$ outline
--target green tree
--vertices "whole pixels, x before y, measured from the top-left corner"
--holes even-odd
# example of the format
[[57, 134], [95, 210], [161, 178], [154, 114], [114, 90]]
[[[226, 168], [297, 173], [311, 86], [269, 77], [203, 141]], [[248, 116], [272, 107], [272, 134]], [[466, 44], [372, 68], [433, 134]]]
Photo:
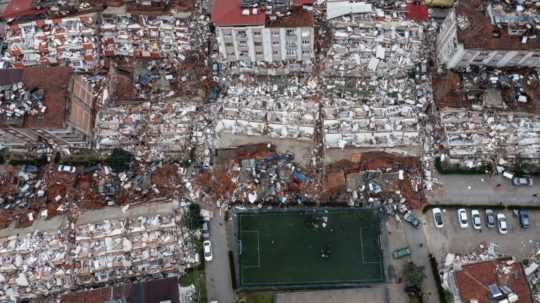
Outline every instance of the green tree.
[[415, 265], [413, 262], [410, 262], [404, 267], [403, 272], [403, 276], [405, 281], [408, 286], [412, 286], [421, 289], [423, 281], [426, 277], [425, 273], [424, 272], [424, 267]]
[[130, 153], [120, 148], [115, 148], [117, 149], [114, 149], [110, 156], [105, 160], [105, 163], [113, 169], [113, 170], [118, 172], [128, 170], [131, 164], [134, 160], [134, 156]]
[[194, 230], [202, 228], [203, 219], [200, 213], [200, 207], [197, 203], [193, 203], [189, 205], [188, 211], [185, 216], [184, 219], [188, 228]]

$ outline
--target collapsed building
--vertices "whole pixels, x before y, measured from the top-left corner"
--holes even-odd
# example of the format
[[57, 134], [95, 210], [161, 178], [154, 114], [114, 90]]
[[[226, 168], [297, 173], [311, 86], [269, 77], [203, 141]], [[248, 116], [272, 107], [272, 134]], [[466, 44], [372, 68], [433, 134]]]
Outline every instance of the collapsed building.
[[444, 64], [449, 68], [464, 67], [468, 65], [486, 65], [496, 67], [521, 66], [536, 67], [540, 66], [540, 41], [537, 37], [540, 20], [536, 1], [470, 0], [472, 1], [459, 1], [456, 6], [447, 17], [441, 27], [437, 41], [437, 58], [440, 64]]
[[96, 132], [95, 136], [96, 148], [102, 150], [112, 149], [120, 146], [124, 149], [133, 153], [136, 157], [144, 159], [162, 159], [176, 155], [182, 155], [190, 150], [193, 126], [198, 120], [194, 118], [197, 105], [193, 104], [176, 102], [172, 103], [161, 103], [153, 104], [146, 102], [139, 105], [128, 105], [106, 108], [102, 109], [99, 113], [96, 125]]
[[189, 234], [182, 231], [182, 217], [187, 208], [174, 206], [174, 202], [158, 206], [154, 212], [133, 208], [123, 212], [118, 209], [110, 210], [110, 214], [117, 213], [111, 217], [97, 220], [84, 215], [77, 224], [70, 222], [59, 225], [57, 231], [37, 231], [9, 236], [0, 238], [0, 248], [3, 265], [0, 269], [0, 301], [11, 301], [56, 295], [66, 291], [99, 285], [115, 283], [129, 277], [134, 279], [179, 272], [200, 262], [194, 246], [189, 244]]
[[396, 8], [391, 9], [380, 7], [378, 3], [337, 1], [327, 1], [327, 18], [333, 33], [327, 56], [323, 59], [321, 72], [326, 90], [326, 95], [322, 98], [324, 126], [324, 143], [327, 148], [340, 148], [351, 147], [362, 148], [381, 147], [386, 148], [413, 147], [413, 154], [421, 146], [419, 117], [431, 102], [431, 89], [427, 73], [426, 27], [422, 24], [408, 19], [403, 10]]
[[[283, 82], [278, 79], [264, 83], [254, 81], [236, 82], [227, 89], [226, 96], [220, 99], [219, 119], [216, 125], [216, 133], [223, 133], [242, 136], [253, 136], [310, 141], [314, 140], [315, 124], [318, 117], [318, 106], [312, 93], [315, 88], [314, 83], [310, 84], [308, 80], [299, 78], [292, 81]], [[308, 86], [303, 85], [307, 80]]]
[[138, 58], [151, 58], [155, 59], [166, 58], [176, 58], [182, 61], [185, 59], [184, 52], [190, 49], [190, 40], [188, 27], [187, 23], [173, 16], [168, 16], [124, 15], [109, 15], [103, 14], [100, 28], [101, 50], [103, 55], [107, 57], [118, 56], [128, 56]]
[[64, 63], [76, 70], [87, 71], [95, 68], [98, 62], [98, 58], [97, 23], [96, 24], [97, 15], [95, 13], [85, 15], [32, 21], [12, 24], [8, 26], [6, 34], [6, 42], [9, 48], [3, 60], [10, 63], [15, 67], [20, 68], [26, 66], [56, 64]]
[[480, 161], [489, 161], [500, 164], [521, 160], [537, 161], [540, 157], [540, 108], [537, 97], [539, 92], [540, 82], [538, 75], [534, 70], [525, 69], [515, 70], [500, 70], [488, 68], [475, 68], [463, 73], [448, 72], [444, 75], [434, 74], [434, 94], [439, 113], [442, 132], [442, 136], [439, 141], [450, 159]]

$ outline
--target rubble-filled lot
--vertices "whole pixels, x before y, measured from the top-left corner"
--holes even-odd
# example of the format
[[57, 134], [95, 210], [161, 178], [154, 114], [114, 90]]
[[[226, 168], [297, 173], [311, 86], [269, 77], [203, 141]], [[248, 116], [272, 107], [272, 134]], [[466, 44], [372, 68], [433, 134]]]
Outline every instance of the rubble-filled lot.
[[34, 21], [26, 23], [14, 24], [7, 27], [6, 37], [6, 41], [8, 48], [4, 61], [11, 63], [15, 67], [19, 67], [41, 64], [50, 64], [65, 63], [75, 69], [82, 70], [88, 70], [94, 68], [98, 62], [97, 57], [98, 55], [96, 14], [85, 15], [58, 19], [51, 19]]
[[170, 272], [183, 272], [185, 268], [199, 263], [199, 256], [190, 240], [191, 234], [183, 229], [183, 216], [188, 208], [175, 202], [156, 207], [151, 205], [130, 209], [113, 208], [107, 211], [109, 215], [104, 218], [96, 213], [84, 213], [81, 224], [76, 224], [76, 220], [66, 221], [58, 231], [35, 231], [23, 234], [16, 234], [0, 239], [0, 253], [3, 265], [0, 271], [0, 282], [2, 290], [0, 300], [15, 300], [56, 294], [70, 289], [103, 283], [109, 283], [131, 277], [137, 277]]
[[315, 83], [306, 78], [292, 77], [287, 79], [278, 77], [274, 78], [261, 77], [256, 80], [247, 75], [243, 75], [232, 80], [225, 94], [226, 96], [219, 100], [220, 107], [219, 120], [216, 126], [216, 133], [225, 133], [254, 136], [265, 136], [273, 138], [282, 138], [298, 140], [314, 140], [315, 124], [318, 117], [318, 106], [315, 98]]
[[[537, 97], [540, 84], [537, 73], [528, 69], [512, 70], [482, 69], [476, 68], [468, 72], [460, 73], [450, 73], [446, 75], [434, 75], [434, 92], [440, 112], [440, 119], [441, 127], [444, 133], [444, 148], [450, 157], [460, 159], [486, 160], [491, 159], [502, 159], [502, 161], [511, 161], [517, 158], [528, 159], [536, 159], [540, 157], [540, 115]], [[459, 93], [453, 92], [450, 88], [458, 89]]]
[[196, 104], [183, 104], [179, 102], [155, 104], [147, 102], [139, 105], [131, 105], [107, 108], [101, 111], [98, 118], [96, 128], [96, 148], [101, 149], [111, 149], [120, 146], [126, 150], [134, 153], [136, 157], [143, 159], [162, 159], [168, 154], [185, 152], [190, 149], [194, 117], [196, 109]]
[[129, 56], [139, 58], [152, 58], [157, 59], [167, 57], [175, 57], [181, 60], [185, 59], [184, 51], [190, 50], [190, 41], [188, 25], [185, 21], [178, 19], [173, 16], [158, 16], [128, 15], [103, 15], [100, 27], [101, 41], [102, 52], [104, 56]]
[[[323, 118], [324, 144], [328, 148], [361, 147], [359, 148], [382, 147], [421, 146], [422, 142], [420, 131], [420, 118], [431, 102], [431, 89], [429, 80], [426, 76], [429, 51], [425, 35], [433, 32], [433, 28], [407, 20], [403, 12], [397, 9], [384, 11], [379, 3], [367, 4], [359, 8], [360, 4], [327, 3], [328, 24], [332, 32], [332, 36], [327, 55], [322, 59], [321, 66], [322, 85], [324, 96], [321, 101], [323, 108]], [[359, 13], [342, 16], [343, 8], [334, 8], [341, 5], [350, 6], [350, 10]]]
[[66, 212], [72, 203], [83, 209], [93, 209], [102, 208], [108, 205], [118, 205], [135, 204], [155, 200], [164, 200], [178, 196], [185, 192], [183, 181], [183, 175], [187, 172], [178, 164], [162, 164], [158, 163], [150, 164], [135, 163], [130, 170], [122, 172], [115, 172], [109, 167], [105, 165], [95, 165], [88, 167], [74, 167], [76, 172], [58, 172], [58, 165], [52, 164], [41, 167], [30, 165], [17, 166], [5, 165], [0, 166], [0, 200], [2, 207], [0, 211], [0, 227], [23, 227], [31, 225], [36, 219], [47, 219]]

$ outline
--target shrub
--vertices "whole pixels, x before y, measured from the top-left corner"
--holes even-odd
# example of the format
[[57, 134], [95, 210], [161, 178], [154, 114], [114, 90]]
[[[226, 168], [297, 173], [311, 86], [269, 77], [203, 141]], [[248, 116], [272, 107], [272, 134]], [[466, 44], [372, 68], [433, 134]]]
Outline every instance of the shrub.
[[450, 165], [442, 161], [440, 157], [436, 157], [434, 163], [435, 167], [440, 174], [446, 175], [455, 174], [472, 175], [485, 174], [489, 174], [493, 172], [493, 166], [490, 164], [482, 164], [481, 166], [473, 168], [468, 168], [462, 167], [455, 165]]
[[106, 165], [110, 166], [113, 170], [117, 172], [124, 171], [130, 168], [131, 164], [134, 160], [134, 156], [131, 153], [120, 148], [115, 148], [112, 153], [105, 161]]

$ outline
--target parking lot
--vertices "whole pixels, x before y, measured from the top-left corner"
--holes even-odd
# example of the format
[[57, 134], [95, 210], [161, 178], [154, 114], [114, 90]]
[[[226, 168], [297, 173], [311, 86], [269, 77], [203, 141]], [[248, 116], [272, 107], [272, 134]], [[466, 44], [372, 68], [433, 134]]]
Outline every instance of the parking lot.
[[521, 260], [540, 248], [540, 211], [534, 210], [529, 210], [529, 228], [525, 230], [520, 227], [519, 222], [519, 218], [513, 214], [512, 210], [506, 209], [493, 209], [495, 214], [504, 213], [508, 224], [508, 234], [500, 234], [496, 226], [492, 228], [488, 228], [485, 223], [485, 209], [479, 209], [482, 226], [481, 230], [477, 230], [473, 229], [471, 219], [471, 209], [466, 209], [468, 218], [468, 228], [461, 228], [458, 221], [457, 208], [447, 208], [443, 210], [443, 220], [444, 226], [440, 228], [435, 227], [432, 210], [427, 211], [421, 218], [430, 251], [439, 260], [443, 260], [447, 253], [468, 254], [478, 250], [482, 244], [485, 247], [491, 243], [495, 243], [497, 252], [508, 256], [514, 256]]

